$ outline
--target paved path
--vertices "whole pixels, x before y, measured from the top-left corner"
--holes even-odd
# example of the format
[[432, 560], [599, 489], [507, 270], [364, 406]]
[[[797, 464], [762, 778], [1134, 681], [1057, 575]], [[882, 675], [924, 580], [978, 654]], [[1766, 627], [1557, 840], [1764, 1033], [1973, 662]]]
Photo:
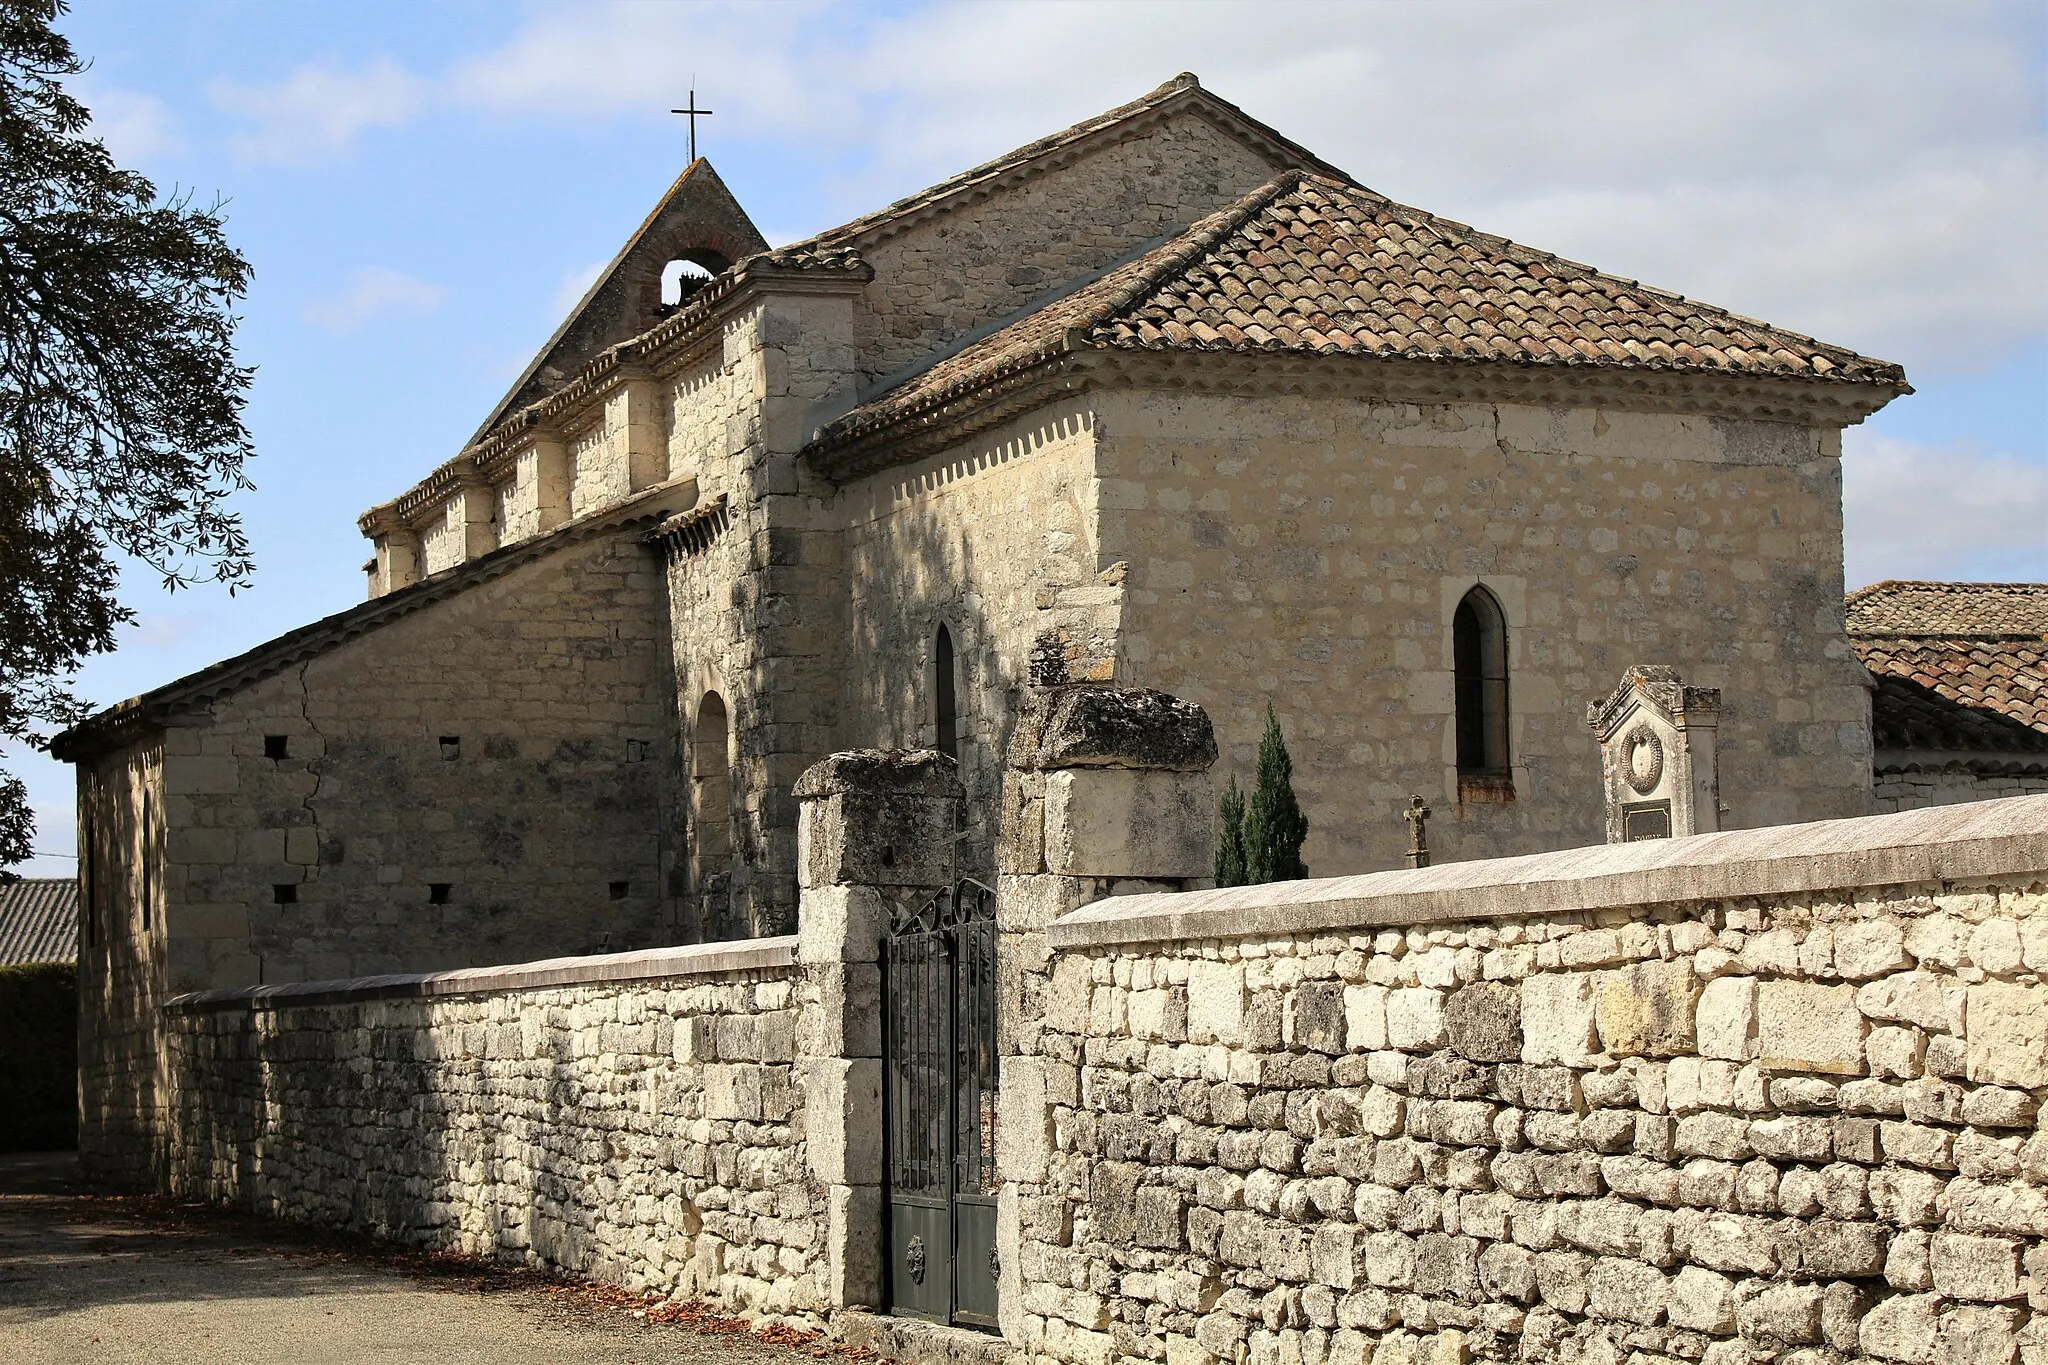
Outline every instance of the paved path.
[[604, 1291], [554, 1286], [523, 1272], [399, 1256], [354, 1239], [327, 1238], [271, 1223], [91, 1193], [77, 1185], [69, 1157], [0, 1155], [0, 1360], [10, 1365], [72, 1365], [76, 1362], [146, 1362], [150, 1365], [431, 1361], [435, 1365], [610, 1362], [672, 1365], [817, 1365], [810, 1350], [638, 1320]]

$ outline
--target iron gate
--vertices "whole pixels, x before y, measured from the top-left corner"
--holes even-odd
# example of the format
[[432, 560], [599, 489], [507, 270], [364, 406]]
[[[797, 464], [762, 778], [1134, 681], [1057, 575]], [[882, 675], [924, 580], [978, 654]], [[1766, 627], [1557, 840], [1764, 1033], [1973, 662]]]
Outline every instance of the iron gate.
[[884, 1117], [889, 1207], [887, 1263], [890, 1311], [944, 1323], [996, 1327], [997, 1297], [995, 1119], [997, 1084], [995, 893], [979, 883], [965, 879], [894, 921], [884, 945]]

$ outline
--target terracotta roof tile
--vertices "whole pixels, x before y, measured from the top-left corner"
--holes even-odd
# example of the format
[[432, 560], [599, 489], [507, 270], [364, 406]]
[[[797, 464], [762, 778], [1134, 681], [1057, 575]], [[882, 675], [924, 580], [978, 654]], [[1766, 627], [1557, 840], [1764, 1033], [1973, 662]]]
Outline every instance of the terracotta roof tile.
[[1886, 581], [1848, 595], [1848, 630], [1859, 657], [1879, 682], [1873, 702], [1874, 739], [1879, 748], [1951, 748], [2048, 754], [2048, 584]]
[[1323, 175], [1292, 170], [1182, 234], [924, 371], [831, 424], [819, 435], [827, 441], [885, 423], [897, 414], [942, 403], [1068, 345], [1125, 350], [1344, 353], [1388, 357], [1695, 372], [1852, 382], [1904, 392], [1901, 368], [1573, 263], [1399, 204], [1362, 187]]
[[75, 879], [23, 879], [0, 885], [0, 966], [47, 962], [71, 962], [76, 960], [78, 932], [78, 891]]

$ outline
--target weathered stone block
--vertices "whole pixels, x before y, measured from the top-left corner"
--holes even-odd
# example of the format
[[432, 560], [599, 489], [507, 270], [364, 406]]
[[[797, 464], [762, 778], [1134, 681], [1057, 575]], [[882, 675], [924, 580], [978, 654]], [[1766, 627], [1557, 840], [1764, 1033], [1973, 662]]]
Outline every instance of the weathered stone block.
[[1445, 1007], [1445, 1024], [1450, 1048], [1466, 1058], [1478, 1062], [1514, 1062], [1522, 1056], [1521, 997], [1518, 987], [1496, 983], [1473, 983], [1452, 992]]
[[1699, 990], [1698, 979], [1687, 962], [1641, 962], [1620, 970], [1598, 974], [1595, 1021], [1601, 1042], [1607, 1052], [1619, 1056], [1676, 1056], [1694, 1051], [1694, 1009]]
[[1343, 1054], [1347, 1049], [1347, 1023], [1344, 985], [1337, 981], [1304, 982], [1290, 994], [1286, 1003], [1282, 1038], [1289, 1046], [1309, 1049], [1331, 1055]]
[[1755, 977], [1722, 977], [1707, 983], [1700, 995], [1696, 1013], [1698, 1052], [1705, 1057], [1745, 1062], [1755, 1056], [1757, 981]]
[[1349, 986], [1345, 990], [1346, 1035], [1348, 1048], [1355, 1051], [1378, 1051], [1387, 1047], [1386, 1018], [1387, 987], [1379, 985]]
[[1047, 869], [1058, 875], [1182, 879], [1206, 877], [1212, 871], [1214, 795], [1205, 773], [1108, 768], [1080, 768], [1047, 773], [1044, 806], [1044, 853]]
[[1414, 1051], [1431, 1049], [1442, 1045], [1445, 1035], [1444, 992], [1422, 987], [1396, 989], [1389, 993], [1387, 1004], [1388, 1043], [1391, 1048]]
[[1734, 1284], [1726, 1276], [1695, 1266], [1683, 1267], [1669, 1285], [1667, 1311], [1672, 1326], [1713, 1335], [1728, 1335], [1736, 1330]]
[[2014, 1240], [1939, 1232], [1932, 1237], [1930, 1260], [1935, 1290], [1950, 1297], [1983, 1302], [1997, 1302], [2025, 1297], [2025, 1288], [2021, 1276], [2021, 1245]]
[[2048, 1085], [2048, 989], [1996, 982], [1968, 987], [1966, 1076], [1973, 1082], [2030, 1089]]
[[1188, 988], [1190, 1042], [1237, 1044], [1242, 1041], [1246, 998], [1244, 971], [1242, 965], [1204, 962], [1195, 962], [1190, 969]]
[[1313, 1234], [1310, 1250], [1311, 1272], [1318, 1283], [1346, 1292], [1361, 1288], [1366, 1280], [1366, 1263], [1364, 1243], [1367, 1234], [1355, 1227], [1338, 1224], [1318, 1228]]
[[1909, 968], [1913, 963], [1904, 946], [1904, 933], [1899, 924], [1888, 919], [1874, 919], [1839, 927], [1835, 930], [1833, 952], [1835, 970], [1842, 978], [1860, 980], [1884, 975]]
[[1779, 1284], [1765, 1288], [1754, 1296], [1737, 1302], [1738, 1327], [1745, 1340], [1770, 1345], [1798, 1345], [1819, 1343], [1822, 1339], [1822, 1320], [1823, 1292], [1820, 1286], [1804, 1284]]
[[1528, 978], [1521, 985], [1522, 1061], [1532, 1064], [1587, 1065], [1596, 1053], [1594, 977], [1589, 973], [1566, 973]]
[[807, 888], [847, 885], [883, 887], [941, 887], [953, 881], [959, 804], [964, 798], [953, 760], [934, 751], [855, 750], [836, 754], [806, 770], [792, 792], [801, 805], [798, 846], [799, 882]]
[[1178, 1191], [1169, 1187], [1145, 1186], [1137, 1191], [1133, 1213], [1133, 1239], [1136, 1245], [1159, 1250], [1178, 1251], [1184, 1246], [1183, 1220], [1184, 1200]]
[[1772, 980], [1761, 983], [1758, 989], [1758, 1064], [1769, 1070], [1861, 1075], [1864, 1069], [1864, 1037], [1867, 1025], [1857, 1006], [1857, 989], [1850, 986], [1823, 986], [1805, 982]]
[[1897, 1295], [1879, 1303], [1862, 1321], [1859, 1336], [1859, 1348], [1869, 1356], [1916, 1365], [1931, 1365], [1935, 1358], [1939, 1320], [1937, 1313], [1938, 1299], [1932, 1294]]
[[1603, 1257], [1595, 1262], [1586, 1275], [1587, 1311], [1591, 1316], [1649, 1326], [1661, 1321], [1667, 1309], [1669, 1285], [1664, 1275], [1652, 1266], [1616, 1257]]

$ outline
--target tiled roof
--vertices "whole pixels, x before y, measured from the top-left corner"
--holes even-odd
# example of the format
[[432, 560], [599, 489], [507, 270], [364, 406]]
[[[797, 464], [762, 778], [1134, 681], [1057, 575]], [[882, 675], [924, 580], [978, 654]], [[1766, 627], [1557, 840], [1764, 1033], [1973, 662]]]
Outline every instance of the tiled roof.
[[1874, 741], [1879, 749], [1958, 749], [1985, 752], [2048, 753], [2048, 584], [1886, 581], [1848, 595], [1848, 628], [1854, 648], [1879, 685], [1873, 700]]
[[994, 378], [1069, 348], [1297, 354], [1713, 374], [1856, 383], [1890, 393], [1908, 391], [1900, 367], [1577, 264], [1412, 208], [1338, 179], [1292, 170], [1177, 237], [1048, 306], [960, 351], [825, 428], [827, 442], [952, 399]]
[[2048, 583], [1989, 583], [1887, 580], [1848, 594], [1847, 627], [1851, 634], [2001, 636], [2048, 637]]
[[0, 885], [0, 966], [47, 962], [69, 962], [77, 960], [78, 893], [75, 879], [24, 879]]
[[1099, 135], [1115, 136], [1135, 121], [1171, 108], [1194, 107], [1205, 111], [1243, 138], [1268, 147], [1286, 159], [1278, 164], [1292, 164], [1340, 176], [1342, 172], [1292, 140], [1204, 88], [1194, 74], [1183, 72], [1142, 96], [955, 175], [868, 214], [785, 249], [792, 250], [823, 249], [858, 241], [916, 219], [923, 211], [993, 183], [1036, 162], [1058, 165], [1063, 153], [1083, 146]]

